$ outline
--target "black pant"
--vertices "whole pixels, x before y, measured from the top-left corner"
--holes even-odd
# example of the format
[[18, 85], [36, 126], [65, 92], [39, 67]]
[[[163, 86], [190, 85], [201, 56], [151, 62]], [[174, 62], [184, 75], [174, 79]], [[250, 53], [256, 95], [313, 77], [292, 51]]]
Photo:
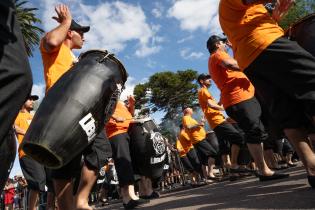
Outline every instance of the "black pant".
[[187, 156], [195, 171], [198, 172], [203, 178], [202, 166], [200, 162], [197, 154], [195, 149], [194, 148], [188, 151]]
[[[11, 0], [2, 0], [0, 3], [0, 117], [1, 121], [0, 126], [0, 147], [4, 147], [2, 144], [19, 111], [31, 90], [32, 84], [32, 76], [24, 44], [24, 42], [20, 28], [15, 16], [15, 1]], [[4, 173], [8, 175], [8, 168], [4, 167], [2, 163], [0, 178]], [[0, 193], [3, 188], [2, 183], [0, 183]], [[0, 157], [1, 160], [7, 157]], [[14, 156], [12, 160], [14, 160]]]
[[228, 141], [231, 145], [234, 144], [240, 146], [242, 145], [244, 140], [242, 136], [230, 123], [224, 122], [217, 126], [213, 129], [219, 141], [220, 150], [221, 154], [229, 154], [229, 150], [230, 148], [228, 144], [227, 143]]
[[268, 138], [268, 134], [265, 131], [264, 126], [260, 118], [262, 113], [261, 108], [259, 103], [255, 97], [252, 98], [247, 100], [246, 100], [226, 108], [226, 113], [232, 118], [237, 121], [237, 122], [240, 127], [245, 133], [245, 142], [248, 143], [255, 144], [259, 144], [263, 142]]
[[128, 134], [129, 133], [121, 133], [123, 134], [118, 134], [110, 138], [110, 143], [112, 148], [113, 156], [114, 161], [120, 186], [122, 187], [127, 185], [134, 184], [135, 180], [134, 179], [134, 172], [131, 158], [129, 146], [130, 138]]

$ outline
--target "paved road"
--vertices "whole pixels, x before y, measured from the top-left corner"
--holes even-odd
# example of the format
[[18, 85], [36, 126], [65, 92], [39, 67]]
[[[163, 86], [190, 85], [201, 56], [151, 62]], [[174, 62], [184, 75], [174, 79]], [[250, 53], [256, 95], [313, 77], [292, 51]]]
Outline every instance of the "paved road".
[[[233, 182], [226, 181], [226, 182], [217, 183], [197, 188], [189, 189], [162, 195], [159, 199], [153, 200], [141, 208], [145, 210], [179, 209], [184, 210], [201, 209], [199, 210], [218, 209], [315, 209], [315, 190], [313, 190], [308, 186], [305, 173], [302, 167], [297, 167], [281, 171], [285, 172], [289, 172], [290, 176], [288, 179], [265, 182], [259, 182], [257, 178], [252, 177]], [[114, 204], [101, 209], [123, 209], [121, 204]]]

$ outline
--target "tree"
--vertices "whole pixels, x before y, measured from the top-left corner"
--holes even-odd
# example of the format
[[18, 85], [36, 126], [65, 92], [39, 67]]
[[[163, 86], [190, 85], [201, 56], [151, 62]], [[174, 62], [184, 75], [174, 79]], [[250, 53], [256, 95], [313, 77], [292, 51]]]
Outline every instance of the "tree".
[[188, 106], [195, 106], [197, 103], [197, 94], [198, 86], [194, 81], [197, 77], [197, 72], [193, 70], [189, 69], [188, 70], [182, 71], [173, 72], [169, 71], [161, 72], [155, 74], [150, 77], [148, 82], [144, 84], [138, 84], [135, 88], [134, 93], [136, 101], [136, 108], [142, 108], [142, 111], [146, 109], [145, 113], [151, 112], [162, 111], [166, 113], [164, 117], [166, 119], [173, 119], [180, 112], [183, 107]]
[[307, 15], [315, 12], [315, 1], [313, 0], [296, 0], [295, 5], [291, 7], [287, 14], [286, 14], [280, 22], [279, 24], [282, 28], [286, 30], [287, 29], [295, 22], [304, 17], [307, 16]]
[[39, 44], [40, 40], [40, 36], [44, 31], [35, 24], [37, 24], [41, 23], [41, 20], [37, 18], [34, 12], [39, 9], [35, 8], [28, 8], [24, 7], [27, 2], [28, 1], [24, 1], [20, 2], [20, 0], [16, 0], [16, 11], [17, 19], [20, 24], [21, 29], [24, 39], [25, 46], [28, 56], [33, 56], [32, 52], [37, 45]]

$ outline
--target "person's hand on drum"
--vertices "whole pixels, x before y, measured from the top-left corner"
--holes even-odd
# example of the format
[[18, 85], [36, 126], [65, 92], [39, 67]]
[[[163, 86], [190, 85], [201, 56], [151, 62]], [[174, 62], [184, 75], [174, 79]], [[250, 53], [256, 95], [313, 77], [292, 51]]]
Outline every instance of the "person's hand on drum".
[[113, 119], [117, 122], [124, 122], [126, 119], [122, 117], [113, 117]]
[[295, 0], [277, 0], [276, 2], [275, 9], [273, 11], [272, 15], [273, 19], [277, 22], [279, 22], [283, 16], [287, 13], [289, 9], [295, 2]]
[[55, 8], [56, 14], [57, 12], [57, 17], [55, 16], [51, 18], [55, 19], [57, 22], [62, 23], [66, 23], [71, 24], [72, 18], [72, 16], [70, 10], [67, 5], [61, 4], [59, 6], [58, 4]]

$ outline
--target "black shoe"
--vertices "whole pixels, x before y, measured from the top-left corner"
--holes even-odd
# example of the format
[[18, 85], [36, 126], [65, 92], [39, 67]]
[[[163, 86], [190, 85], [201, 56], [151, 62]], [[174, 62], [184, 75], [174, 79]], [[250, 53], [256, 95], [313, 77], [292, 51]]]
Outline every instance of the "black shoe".
[[288, 178], [289, 176], [289, 174], [285, 174], [277, 173], [275, 172], [274, 174], [270, 176], [260, 175], [258, 176], [260, 181], [269, 181], [279, 179]]
[[135, 200], [131, 199], [127, 204], [123, 203], [124, 208], [127, 209], [133, 209], [142, 204], [148, 203], [149, 201], [150, 200], [142, 199], [140, 198], [139, 200]]
[[234, 168], [236, 169], [230, 168], [230, 173], [253, 173], [254, 171], [250, 169], [244, 168]]
[[310, 186], [313, 188], [315, 188], [315, 176], [312, 176], [308, 175], [307, 178], [308, 176], [308, 181]]
[[141, 199], [155, 199], [160, 197], [159, 193], [155, 191], [154, 191], [150, 194], [152, 195], [140, 196]]

